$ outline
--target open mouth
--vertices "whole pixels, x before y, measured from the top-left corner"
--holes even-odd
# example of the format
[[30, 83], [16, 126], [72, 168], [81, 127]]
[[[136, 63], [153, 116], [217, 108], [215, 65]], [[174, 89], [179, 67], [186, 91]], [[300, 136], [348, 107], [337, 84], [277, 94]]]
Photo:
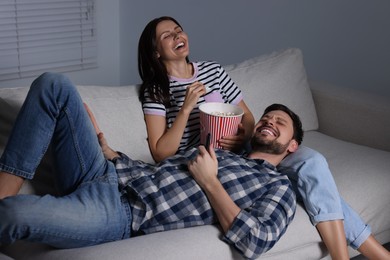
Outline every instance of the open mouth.
[[277, 131], [271, 128], [267, 127], [263, 127], [259, 129], [258, 132], [259, 132], [266, 135], [275, 136], [276, 138], [277, 134]]
[[177, 50], [183, 47], [184, 47], [184, 42], [181, 42], [177, 44], [174, 49]]

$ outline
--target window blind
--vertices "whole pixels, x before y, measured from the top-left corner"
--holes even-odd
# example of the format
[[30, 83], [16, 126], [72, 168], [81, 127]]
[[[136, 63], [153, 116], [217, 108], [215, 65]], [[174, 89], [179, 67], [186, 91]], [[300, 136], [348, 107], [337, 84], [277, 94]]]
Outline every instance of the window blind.
[[0, 80], [6, 80], [37, 76], [46, 71], [63, 72], [87, 69], [97, 67], [97, 51], [95, 27], [94, 0], [0, 0]]

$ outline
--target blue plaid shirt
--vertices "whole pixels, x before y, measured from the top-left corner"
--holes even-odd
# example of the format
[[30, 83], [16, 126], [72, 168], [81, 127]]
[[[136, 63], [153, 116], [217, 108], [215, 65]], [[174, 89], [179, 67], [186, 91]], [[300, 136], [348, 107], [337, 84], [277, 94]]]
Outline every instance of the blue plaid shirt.
[[[132, 210], [133, 219], [132, 226], [133, 232], [148, 233], [209, 224], [214, 224], [218, 222], [217, 218], [204, 192], [189, 173], [187, 163], [197, 155], [197, 148], [182, 152], [156, 165], [149, 164], [139, 161], [132, 160], [123, 154], [116, 162], [116, 168], [118, 175], [121, 192], [127, 196]], [[274, 166], [263, 160], [254, 160], [223, 150], [216, 150], [218, 161], [218, 178], [234, 202], [242, 209], [223, 239], [234, 246], [247, 258], [255, 258], [267, 251], [274, 245], [285, 232], [288, 225], [292, 220], [294, 216], [296, 205], [295, 195], [291, 189], [290, 182], [287, 177], [276, 172]]]

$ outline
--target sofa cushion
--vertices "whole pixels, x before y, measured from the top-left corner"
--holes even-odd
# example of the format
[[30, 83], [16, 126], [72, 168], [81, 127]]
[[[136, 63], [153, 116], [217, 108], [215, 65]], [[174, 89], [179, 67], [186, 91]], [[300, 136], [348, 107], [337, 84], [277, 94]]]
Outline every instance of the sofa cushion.
[[[131, 85], [132, 86], [113, 87], [91, 86], [77, 86], [78, 90], [84, 101], [90, 107], [94, 114], [103, 133], [104, 133], [109, 144], [114, 149], [123, 152], [135, 159], [141, 159], [147, 162], [153, 162], [148, 147], [146, 131], [141, 105], [138, 99], [137, 90], [137, 86]], [[0, 151], [1, 153], [10, 132], [17, 113], [26, 96], [28, 91], [27, 87], [21, 88], [0, 88], [0, 116], [1, 120], [0, 131]]]
[[131, 85], [129, 86], [112, 87], [92, 86], [77, 86], [79, 92], [82, 97], [84, 102], [88, 104], [95, 116], [102, 132], [104, 133], [109, 145], [114, 149], [122, 152], [134, 159], [140, 159], [146, 162], [152, 163], [154, 162], [149, 151], [147, 139], [147, 133], [141, 106], [137, 92], [137, 86]]
[[290, 48], [249, 59], [237, 64], [229, 65], [224, 67], [227, 72], [240, 88], [243, 92], [245, 101], [257, 121], [266, 107], [273, 103], [278, 103], [285, 104], [295, 112], [300, 115], [303, 125], [304, 130], [316, 130], [319, 126], [313, 99], [311, 94], [303, 61], [303, 56], [301, 50], [296, 48]]

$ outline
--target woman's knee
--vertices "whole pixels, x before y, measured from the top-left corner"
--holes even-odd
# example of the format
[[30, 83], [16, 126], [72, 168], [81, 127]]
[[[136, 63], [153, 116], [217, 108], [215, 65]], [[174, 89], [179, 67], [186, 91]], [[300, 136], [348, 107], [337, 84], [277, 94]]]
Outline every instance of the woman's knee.
[[289, 155], [282, 161], [281, 166], [286, 167], [293, 168], [297, 170], [304, 165], [315, 165], [326, 166], [327, 168], [327, 163], [326, 159], [322, 154], [317, 151], [310, 148], [304, 146], [300, 146], [298, 150], [295, 152]]
[[306, 150], [305, 159], [306, 163], [308, 163], [312, 165], [323, 166], [329, 167], [326, 159], [322, 154], [315, 150], [311, 149], [307, 151]]

